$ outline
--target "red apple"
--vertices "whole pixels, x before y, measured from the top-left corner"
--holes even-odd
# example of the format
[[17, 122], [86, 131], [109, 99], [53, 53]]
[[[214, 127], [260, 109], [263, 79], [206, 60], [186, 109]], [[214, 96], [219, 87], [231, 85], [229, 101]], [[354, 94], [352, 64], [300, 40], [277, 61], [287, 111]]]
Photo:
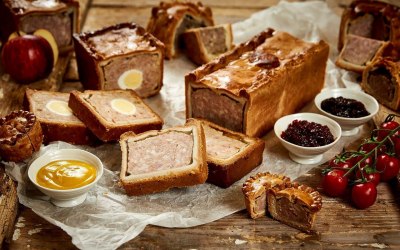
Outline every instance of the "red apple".
[[48, 41], [41, 36], [31, 35], [22, 35], [11, 39], [4, 44], [2, 51], [2, 61], [5, 72], [9, 74], [16, 81], [24, 84], [33, 82], [48, 76], [52, 70], [54, 58], [52, 48]]

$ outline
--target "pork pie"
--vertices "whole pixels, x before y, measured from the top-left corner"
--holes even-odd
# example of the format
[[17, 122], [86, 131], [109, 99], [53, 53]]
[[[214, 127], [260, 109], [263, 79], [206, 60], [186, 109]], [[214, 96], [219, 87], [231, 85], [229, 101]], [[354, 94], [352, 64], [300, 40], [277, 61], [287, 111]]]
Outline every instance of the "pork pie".
[[[204, 120], [200, 120], [203, 128], [206, 140], [207, 161], [209, 172], [207, 182], [211, 183], [220, 187], [227, 188], [247, 174], [256, 167], [261, 164], [263, 157], [263, 152], [265, 144], [263, 140], [249, 137], [243, 134], [232, 131], [212, 123]], [[193, 119], [189, 119], [187, 123], [190, 124], [197, 121]]]
[[305, 42], [284, 32], [275, 32], [271, 29], [267, 29], [247, 42], [240, 45], [231, 51], [189, 73], [185, 78], [186, 94], [186, 118], [202, 118], [234, 131], [241, 132], [249, 136], [258, 137], [263, 135], [272, 128], [276, 120], [283, 116], [297, 111], [314, 98], [317, 93], [323, 88], [326, 64], [330, 47], [323, 41], [316, 43]]
[[99, 91], [87, 90], [82, 93], [75, 90], [70, 93], [69, 106], [77, 117], [101, 140], [106, 142], [111, 141], [115, 141], [119, 139], [120, 135], [128, 131], [139, 133], [149, 130], [156, 129], [161, 129], [163, 122], [161, 118], [136, 95], [134, 91], [130, 90], [119, 90]]
[[203, 183], [206, 181], [208, 172], [207, 168], [206, 157], [205, 140], [203, 130], [199, 123], [194, 123], [184, 126], [171, 128], [158, 131], [150, 131], [137, 135], [128, 132], [122, 135], [120, 142], [122, 154], [122, 163], [120, 175], [120, 179], [123, 187], [128, 195], [142, 195], [165, 191], [174, 187], [185, 187]]
[[61, 0], [57, 1], [51, 0], [38, 0], [34, 1], [30, 0], [4, 0], [0, 2], [0, 35], [4, 44], [7, 41], [10, 34], [17, 31], [22, 31], [26, 33], [32, 33], [39, 29], [45, 29], [51, 32], [53, 35], [61, 53], [72, 50], [73, 48], [73, 44], [72, 35], [80, 30], [79, 19], [79, 1], [75, 0]]
[[78, 119], [72, 112], [72, 110], [68, 107], [68, 103], [70, 94], [66, 93], [27, 89], [24, 98], [24, 105], [25, 109], [35, 114], [41, 125], [44, 137], [44, 142], [47, 143], [54, 141], [64, 141], [72, 144], [81, 145], [93, 144], [96, 142], [96, 138], [90, 131], [83, 122]]
[[40, 123], [34, 114], [27, 111], [19, 110], [21, 111], [14, 111], [0, 119], [0, 155], [3, 161], [8, 161], [19, 162], [29, 158], [32, 154], [40, 149], [43, 140], [43, 136]]
[[230, 23], [228, 24], [215, 26], [199, 28], [193, 28], [186, 31], [182, 34], [185, 46], [185, 50], [186, 54], [191, 61], [199, 65], [201, 65], [209, 62], [220, 55], [232, 49], [233, 45], [233, 39], [232, 32]]
[[161, 42], [138, 25], [133, 23], [123, 23], [108, 27], [92, 32], [88, 32], [80, 34], [74, 34], [75, 46], [79, 76], [82, 83], [85, 89], [100, 90], [127, 89], [132, 89], [141, 97], [148, 97], [157, 94], [162, 87], [163, 73], [164, 46]]
[[152, 34], [164, 43], [165, 47], [165, 55], [167, 59], [173, 58], [177, 56], [177, 49], [184, 46], [179, 36], [185, 31], [191, 28], [213, 26], [214, 22], [211, 9], [202, 5], [200, 2], [196, 3], [175, 1], [170, 2], [160, 2], [160, 5], [152, 8], [151, 16], [146, 30]]
[[272, 174], [268, 172], [258, 173], [254, 176], [252, 176], [244, 182], [242, 189], [244, 195], [246, 208], [251, 218], [255, 219], [266, 215], [266, 213], [268, 210], [267, 197], [267, 193], [269, 189], [274, 188], [280, 189], [284, 188], [289, 185], [290, 181], [288, 177], [282, 175]]

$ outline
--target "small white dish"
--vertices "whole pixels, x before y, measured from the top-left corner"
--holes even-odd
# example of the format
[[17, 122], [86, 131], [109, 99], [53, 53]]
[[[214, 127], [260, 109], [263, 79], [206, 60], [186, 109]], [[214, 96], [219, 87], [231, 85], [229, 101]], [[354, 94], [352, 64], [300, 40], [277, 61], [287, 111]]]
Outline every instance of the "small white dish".
[[[339, 123], [342, 129], [342, 136], [351, 136], [356, 135], [359, 131], [359, 126], [369, 121], [379, 110], [379, 105], [375, 98], [365, 93], [361, 90], [356, 90], [344, 88], [337, 88], [335, 89], [326, 89], [321, 92], [315, 97], [314, 101], [315, 105], [321, 114], [325, 115]], [[371, 114], [363, 117], [355, 118], [349, 118], [337, 116], [322, 110], [321, 105], [322, 101], [331, 97], [336, 98], [341, 96], [347, 98], [353, 99], [359, 101], [364, 104], [365, 108]]]
[[[321, 162], [324, 153], [334, 146], [339, 140], [341, 136], [341, 129], [339, 124], [333, 120], [325, 116], [319, 114], [311, 113], [298, 113], [296, 114], [288, 115], [280, 118], [274, 125], [274, 131], [276, 135], [281, 142], [284, 147], [289, 151], [289, 155], [292, 160], [301, 164], [315, 164]], [[294, 120], [305, 120], [309, 122], [314, 122], [328, 127], [334, 138], [334, 141], [331, 143], [323, 146], [313, 147], [305, 147], [294, 144], [289, 142], [285, 140], [281, 137], [282, 132], [286, 130], [288, 127]]]
[[[86, 198], [88, 192], [99, 180], [102, 176], [103, 172], [103, 165], [98, 157], [86, 151], [78, 149], [61, 149], [59, 150], [50, 152], [43, 155], [35, 159], [29, 167], [28, 172], [28, 176], [32, 183], [42, 192], [51, 198], [50, 201], [55, 205], [61, 207], [72, 207], [80, 204], [84, 202]], [[96, 177], [94, 181], [84, 186], [78, 188], [63, 190], [58, 190], [44, 187], [38, 184], [36, 178], [38, 172], [41, 168], [49, 163], [58, 160], [76, 160], [85, 162], [92, 165], [97, 169]]]

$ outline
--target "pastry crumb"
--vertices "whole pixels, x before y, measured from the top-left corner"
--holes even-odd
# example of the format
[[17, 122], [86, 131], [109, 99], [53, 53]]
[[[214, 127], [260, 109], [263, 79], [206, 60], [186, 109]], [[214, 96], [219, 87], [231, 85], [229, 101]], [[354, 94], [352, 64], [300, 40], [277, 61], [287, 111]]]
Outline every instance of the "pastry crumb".
[[245, 240], [236, 239], [235, 241], [235, 245], [239, 245], [247, 243], [247, 241]]

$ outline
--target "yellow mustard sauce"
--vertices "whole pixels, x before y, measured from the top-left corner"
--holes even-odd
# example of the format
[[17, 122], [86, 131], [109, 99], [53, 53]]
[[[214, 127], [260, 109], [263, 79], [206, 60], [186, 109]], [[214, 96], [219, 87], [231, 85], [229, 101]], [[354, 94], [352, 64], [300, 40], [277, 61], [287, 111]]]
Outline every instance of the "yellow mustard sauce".
[[41, 168], [38, 172], [36, 178], [37, 183], [41, 186], [48, 188], [60, 190], [72, 189], [81, 187], [86, 185], [94, 181], [96, 177], [96, 168], [89, 164], [81, 161], [73, 160], [57, 160], [49, 163]]

